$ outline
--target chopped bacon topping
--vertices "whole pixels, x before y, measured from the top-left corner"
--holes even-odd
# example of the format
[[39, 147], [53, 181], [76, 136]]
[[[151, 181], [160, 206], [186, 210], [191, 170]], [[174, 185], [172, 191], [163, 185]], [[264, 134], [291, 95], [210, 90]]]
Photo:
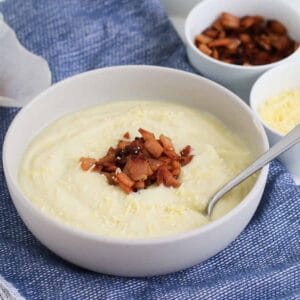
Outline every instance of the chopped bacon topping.
[[128, 141], [120, 140], [118, 143], [117, 148], [120, 149], [125, 149], [125, 147], [130, 145], [130, 142]]
[[190, 154], [191, 150], [191, 146], [189, 145], [188, 145], [180, 151], [181, 156], [188, 156]]
[[138, 130], [143, 137], [136, 137], [131, 142], [129, 132], [127, 132], [122, 136], [127, 140], [119, 140], [116, 148], [110, 147], [105, 156], [97, 160], [93, 158], [85, 157], [80, 158], [81, 168], [85, 171], [92, 170], [105, 175], [109, 184], [118, 186], [127, 194], [138, 191], [156, 183], [158, 185], [163, 184], [167, 187], [171, 187], [176, 188], [180, 186], [179, 177], [181, 173], [181, 168], [191, 162], [193, 155], [190, 154], [192, 149], [190, 145], [185, 147], [177, 154], [170, 138], [161, 134], [157, 140], [153, 133], [141, 128]]
[[129, 158], [124, 168], [124, 172], [129, 176], [135, 181], [143, 181], [147, 179], [147, 177], [153, 173], [150, 166], [146, 160], [140, 157], [129, 157]]
[[128, 139], [130, 139], [130, 135], [129, 132], [127, 132], [123, 134], [123, 138]]
[[155, 139], [155, 135], [152, 133], [148, 131], [141, 128], [138, 130], [140, 132], [142, 136], [145, 141], [153, 139]]
[[159, 167], [158, 171], [158, 175], [159, 179], [157, 183], [159, 185], [161, 182], [164, 183], [165, 186], [170, 187], [175, 187], [175, 188], [180, 186], [180, 183], [173, 175], [168, 169], [167, 166], [163, 165], [164, 166]]
[[163, 163], [163, 162], [157, 159], [154, 159], [149, 157], [148, 159], [147, 157], [147, 161], [150, 166], [150, 167], [153, 172], [157, 171], [157, 170]]
[[120, 183], [122, 183], [127, 186], [130, 187], [132, 187], [133, 186], [135, 182], [134, 181], [130, 179], [130, 177], [126, 175], [127, 174], [121, 172], [121, 173], [116, 174], [117, 181]]
[[80, 161], [82, 170], [87, 171], [91, 168], [96, 164], [97, 160], [92, 158], [87, 157], [84, 157], [80, 158]]
[[160, 144], [156, 139], [149, 139], [145, 142], [144, 146], [149, 153], [155, 158], [157, 158], [161, 156], [161, 155], [164, 150], [162, 146]]
[[171, 139], [167, 137], [162, 134], [161, 134], [159, 138], [160, 141], [162, 145], [165, 150], [169, 150], [174, 151], [174, 149]]
[[134, 189], [137, 190], [146, 188], [145, 187], [145, 181], [136, 181], [134, 185]]

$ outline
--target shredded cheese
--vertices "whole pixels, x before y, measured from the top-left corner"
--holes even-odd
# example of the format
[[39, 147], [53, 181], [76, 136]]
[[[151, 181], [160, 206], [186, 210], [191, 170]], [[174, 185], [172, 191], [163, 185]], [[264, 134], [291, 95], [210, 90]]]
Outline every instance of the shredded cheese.
[[284, 135], [293, 129], [296, 125], [300, 124], [300, 88], [298, 89], [290, 90], [286, 90], [277, 95], [271, 97], [265, 101], [259, 109], [259, 113], [262, 119], [266, 124], [279, 133]]

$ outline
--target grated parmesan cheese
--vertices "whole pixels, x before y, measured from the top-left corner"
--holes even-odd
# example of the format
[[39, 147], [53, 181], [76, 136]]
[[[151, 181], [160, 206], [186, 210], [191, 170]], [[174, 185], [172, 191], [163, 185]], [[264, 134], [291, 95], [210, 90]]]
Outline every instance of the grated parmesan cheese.
[[284, 135], [293, 129], [296, 125], [300, 124], [300, 87], [299, 89], [289, 90], [284, 91], [279, 94], [269, 98], [263, 104], [259, 109], [259, 113], [262, 119], [266, 124], [279, 133]]

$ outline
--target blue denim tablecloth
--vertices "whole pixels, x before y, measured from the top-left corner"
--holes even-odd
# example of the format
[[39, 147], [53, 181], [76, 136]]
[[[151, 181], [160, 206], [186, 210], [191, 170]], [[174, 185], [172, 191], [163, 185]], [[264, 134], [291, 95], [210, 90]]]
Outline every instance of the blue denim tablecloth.
[[[261, 204], [254, 218], [238, 239], [223, 251], [209, 260], [187, 270], [170, 275], [147, 278], [130, 279], [103, 275], [87, 271], [65, 262], [42, 246], [28, 231], [17, 214], [8, 194], [1, 166], [0, 197], [0, 299], [6, 297], [3, 278], [10, 283], [27, 299], [278, 299], [300, 299], [300, 244], [299, 231], [300, 209], [300, 188], [295, 185], [286, 170], [277, 162], [273, 162], [271, 166], [267, 187]], [[123, 64], [151, 64], [171, 67], [193, 71], [187, 62], [183, 44], [170, 24], [158, 0], [105, 1], [101, 0], [25, 0], [7, 0], [0, 4], [0, 9], [7, 23], [14, 28], [21, 42], [30, 50], [42, 56], [49, 62], [54, 82], [77, 73], [100, 67]], [[0, 133], [1, 145], [8, 126], [15, 114], [17, 109], [0, 108]]]

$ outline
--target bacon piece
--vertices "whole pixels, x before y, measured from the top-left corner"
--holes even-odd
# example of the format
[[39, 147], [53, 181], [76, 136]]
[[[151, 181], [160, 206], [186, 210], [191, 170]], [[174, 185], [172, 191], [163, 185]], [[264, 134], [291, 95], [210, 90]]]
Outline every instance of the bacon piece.
[[219, 53], [217, 49], [213, 49], [212, 53], [212, 57], [216, 59], [219, 59]]
[[122, 173], [118, 173], [115, 175], [117, 179], [118, 183], [121, 183], [129, 187], [131, 187], [135, 184], [134, 181], [131, 180], [125, 173], [121, 172]]
[[203, 33], [204, 35], [213, 39], [215, 39], [218, 35], [218, 31], [212, 28], [210, 28], [206, 29]]
[[103, 168], [103, 166], [97, 162], [96, 163], [92, 169], [92, 171], [97, 172], [102, 172]]
[[150, 166], [147, 161], [139, 157], [130, 157], [127, 162], [124, 168], [123, 172], [127, 174], [132, 180], [137, 181], [143, 181], [147, 179], [147, 177], [153, 173]]
[[161, 167], [157, 170], [156, 177], [156, 183], [158, 186], [162, 184], [163, 184], [164, 181], [163, 176], [163, 172], [161, 171]]
[[127, 194], [130, 194], [132, 192], [132, 188], [126, 185], [121, 182], [118, 182], [119, 187]]
[[226, 37], [226, 32], [223, 30], [219, 33], [218, 38], [221, 39]]
[[231, 41], [229, 45], [228, 44], [227, 49], [231, 50], [230, 51], [230, 52], [235, 53], [237, 49], [241, 43], [239, 39], [231, 39]]
[[172, 174], [177, 177], [180, 175], [181, 171], [181, 164], [177, 161], [172, 161], [172, 165], [171, 163], [172, 169]]
[[81, 157], [79, 161], [80, 161], [81, 165], [81, 169], [84, 171], [88, 171], [91, 168], [96, 165], [97, 160], [92, 158], [86, 157]]
[[279, 51], [281, 51], [288, 47], [289, 43], [289, 40], [287, 36], [276, 36], [269, 39], [271, 40], [270, 42], [274, 48], [278, 50]]
[[165, 186], [170, 187], [179, 187], [180, 185], [180, 183], [167, 168], [166, 166], [160, 166], [158, 170], [157, 178], [160, 178], [156, 181], [158, 182], [162, 182], [160, 181], [162, 180]]
[[108, 172], [115, 172], [117, 168], [117, 167], [114, 163], [108, 162], [104, 162], [102, 165], [103, 171]]
[[145, 188], [147, 188], [147, 187], [156, 183], [156, 180], [157, 172], [153, 173], [152, 175], [148, 176], [148, 178], [144, 181], [145, 185]]
[[212, 25], [213, 28], [220, 32], [223, 31], [223, 27], [221, 23], [220, 19], [217, 19]]
[[119, 140], [119, 141], [117, 145], [117, 149], [121, 149], [121, 150], [125, 149], [125, 147], [129, 146], [131, 143], [129, 141]]
[[140, 127], [138, 131], [141, 133], [141, 134], [144, 140], [146, 141], [151, 139], [155, 139], [155, 135], [152, 133], [148, 131], [141, 128]]
[[246, 33], [241, 33], [239, 37], [241, 42], [245, 44], [251, 43], [251, 39], [250, 35]]
[[211, 41], [208, 45], [210, 47], [226, 47], [231, 43], [231, 39], [229, 38], [219, 38], [221, 39], [216, 39]]
[[205, 54], [209, 56], [212, 54], [212, 50], [205, 44], [200, 44], [198, 47], [199, 50]]
[[269, 20], [267, 23], [267, 28], [269, 28], [271, 32], [272, 32], [279, 35], [283, 35], [287, 33], [287, 30], [285, 26], [280, 22], [276, 20]]
[[174, 160], [177, 160], [179, 158], [174, 149], [174, 147], [172, 143], [171, 139], [163, 135], [160, 135], [160, 141], [163, 146], [164, 150], [164, 154], [168, 157]]
[[188, 156], [191, 152], [192, 149], [190, 145], [188, 145], [184, 147], [180, 152], [181, 155], [184, 156]]
[[241, 18], [240, 22], [241, 28], [246, 29], [247, 29], [254, 25], [255, 21], [256, 23], [255, 17], [249, 16], [244, 16], [246, 17]]
[[196, 36], [195, 41], [200, 44], [205, 44], [209, 43], [212, 39], [209, 37], [202, 34], [200, 34]]
[[133, 154], [136, 155], [140, 153], [144, 148], [144, 143], [143, 138], [140, 138], [136, 137], [130, 144], [130, 145], [127, 149], [129, 154]]
[[162, 156], [157, 159], [162, 162], [166, 165], [170, 164], [172, 160], [170, 160], [172, 159], [166, 156]]
[[163, 151], [163, 147], [160, 144], [156, 139], [149, 139], [145, 142], [144, 146], [151, 155], [155, 158], [156, 158], [160, 157]]
[[145, 181], [137, 181], [136, 183], [135, 181], [133, 188], [137, 190], [144, 189], [145, 189]]
[[174, 150], [164, 150], [164, 154], [172, 160], [177, 160], [179, 157]]
[[240, 19], [237, 17], [231, 14], [225, 12], [221, 14], [220, 21], [223, 26], [230, 29], [238, 29], [240, 26]]
[[123, 134], [123, 138], [130, 139], [130, 135], [129, 132], [127, 132]]
[[163, 162], [157, 159], [149, 158], [147, 158], [147, 162], [149, 163], [150, 167], [153, 172], [157, 171], [157, 170], [163, 163]]
[[190, 156], [182, 156], [180, 159], [181, 166], [184, 166], [190, 163], [193, 158], [193, 155], [188, 155]]
[[117, 150], [113, 148], [111, 146], [105, 156], [99, 159], [97, 163], [101, 165], [102, 164], [105, 162], [114, 162], [116, 151]]
[[147, 149], [143, 148], [141, 154], [142, 152], [143, 157], [147, 160], [151, 158], [151, 156], [149, 152], [148, 153]]

